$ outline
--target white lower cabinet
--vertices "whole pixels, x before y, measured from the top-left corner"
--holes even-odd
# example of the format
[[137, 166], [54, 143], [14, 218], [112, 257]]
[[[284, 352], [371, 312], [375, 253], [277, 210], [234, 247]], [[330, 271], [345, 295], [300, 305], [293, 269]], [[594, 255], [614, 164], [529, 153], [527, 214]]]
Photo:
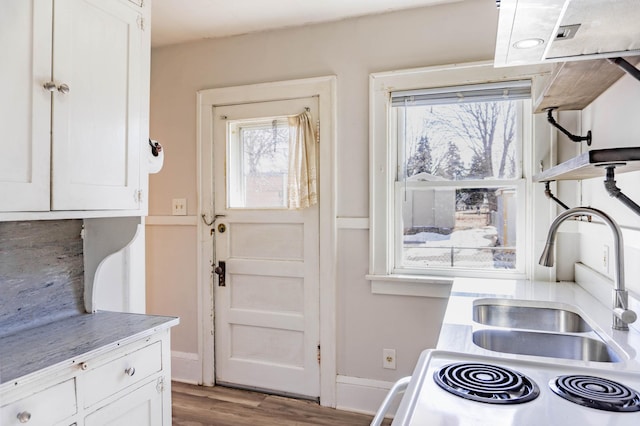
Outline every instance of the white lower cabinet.
[[167, 329], [138, 341], [103, 351], [93, 356], [73, 360], [72, 365], [35, 373], [30, 377], [16, 380], [12, 387], [0, 392], [0, 426], [24, 425], [59, 426], [99, 426], [103, 425], [118, 426], [171, 426], [170, 337]]
[[73, 422], [65, 423], [61, 421], [68, 419], [77, 413], [76, 392], [75, 379], [71, 378], [61, 383], [56, 384], [29, 396], [20, 399], [14, 402], [0, 408], [0, 425], [5, 426], [10, 426], [26, 424], [30, 426], [46, 426], [58, 424], [72, 424]]
[[159, 379], [148, 383], [117, 400], [105, 406], [86, 416], [84, 424], [87, 426], [101, 426], [105, 425], [114, 426], [152, 426], [166, 424], [170, 424], [162, 421], [162, 394], [163, 382]]
[[84, 407], [90, 407], [111, 395], [143, 381], [162, 370], [161, 353], [161, 342], [158, 341], [135, 351], [124, 355], [103, 365], [93, 368], [88, 364], [89, 368], [83, 377], [85, 383], [83, 395]]

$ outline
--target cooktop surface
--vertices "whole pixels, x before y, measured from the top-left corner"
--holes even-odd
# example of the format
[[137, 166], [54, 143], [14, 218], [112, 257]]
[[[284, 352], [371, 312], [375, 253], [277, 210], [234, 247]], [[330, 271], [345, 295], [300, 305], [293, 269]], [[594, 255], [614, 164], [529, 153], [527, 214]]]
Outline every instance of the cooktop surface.
[[427, 350], [422, 354], [394, 419], [393, 425], [487, 425], [498, 426], [515, 425], [522, 426], [567, 424], [620, 426], [640, 424], [640, 373], [622, 370], [616, 371], [576, 366], [559, 365], [550, 363], [503, 359], [434, 350]]

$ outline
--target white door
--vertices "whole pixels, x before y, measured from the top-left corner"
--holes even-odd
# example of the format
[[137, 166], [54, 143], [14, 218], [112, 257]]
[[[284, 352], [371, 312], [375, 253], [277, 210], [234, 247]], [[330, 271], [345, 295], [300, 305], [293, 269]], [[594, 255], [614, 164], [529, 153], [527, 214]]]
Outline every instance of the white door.
[[142, 39], [143, 28], [139, 12], [123, 2], [98, 0], [69, 0], [55, 2], [53, 35], [53, 80], [59, 86], [66, 84], [68, 89], [53, 94], [52, 162], [52, 210], [138, 209], [139, 204], [140, 138]]
[[317, 205], [303, 210], [286, 210], [286, 195], [288, 152], [288, 135], [287, 116], [298, 114], [309, 108], [313, 117], [318, 118], [318, 97], [255, 103], [213, 108], [215, 204], [215, 260], [226, 265], [224, 286], [219, 285], [218, 276], [214, 276], [215, 316], [215, 382], [313, 398], [319, 397], [319, 219]]
[[4, 82], [3, 94], [0, 98], [0, 211], [49, 211], [50, 130], [51, 93], [42, 87], [51, 80], [51, 45], [52, 3], [33, 0], [2, 0], [0, 4], [0, 54], [3, 59], [0, 68], [0, 81]]

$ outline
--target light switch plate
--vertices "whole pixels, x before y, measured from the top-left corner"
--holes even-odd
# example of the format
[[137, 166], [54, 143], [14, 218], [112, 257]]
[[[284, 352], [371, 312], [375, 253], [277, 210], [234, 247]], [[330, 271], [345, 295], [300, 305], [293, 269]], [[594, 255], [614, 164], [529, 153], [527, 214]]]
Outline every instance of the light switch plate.
[[172, 215], [179, 216], [186, 216], [187, 214], [187, 200], [183, 198], [179, 198], [181, 199], [173, 199], [172, 202]]

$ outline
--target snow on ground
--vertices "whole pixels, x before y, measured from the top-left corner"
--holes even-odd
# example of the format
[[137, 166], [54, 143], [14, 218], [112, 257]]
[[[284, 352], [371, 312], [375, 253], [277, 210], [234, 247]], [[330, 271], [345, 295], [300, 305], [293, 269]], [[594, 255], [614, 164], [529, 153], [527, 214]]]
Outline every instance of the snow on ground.
[[404, 242], [411, 244], [420, 244], [420, 247], [488, 247], [494, 246], [497, 233], [496, 228], [492, 226], [484, 226], [486, 227], [454, 231], [448, 235], [429, 232], [423, 232], [412, 235], [404, 235]]
[[446, 235], [437, 233], [429, 232], [421, 232], [416, 234], [410, 235], [404, 235], [404, 243], [422, 244], [440, 241], [450, 241], [452, 235]]
[[405, 245], [403, 249], [404, 265], [408, 267], [450, 266], [485, 269], [495, 267], [493, 252], [490, 248], [495, 246], [495, 242], [497, 238], [497, 229], [491, 225], [482, 227], [455, 231], [448, 235], [426, 232], [405, 236]]

